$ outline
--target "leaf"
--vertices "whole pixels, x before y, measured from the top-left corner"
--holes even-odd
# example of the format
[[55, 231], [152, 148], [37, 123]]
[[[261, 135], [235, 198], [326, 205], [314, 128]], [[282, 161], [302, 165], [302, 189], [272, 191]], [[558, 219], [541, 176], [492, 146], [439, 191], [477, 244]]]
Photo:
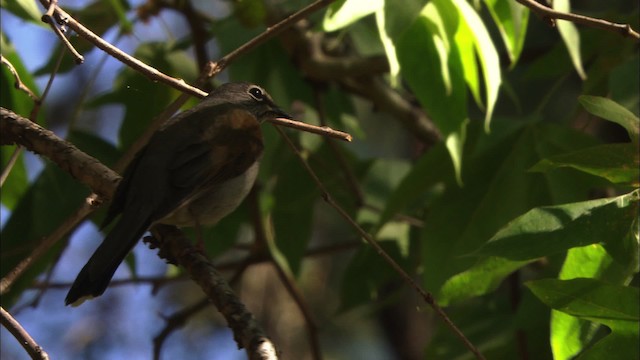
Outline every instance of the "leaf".
[[446, 306], [457, 302], [461, 302], [470, 298], [483, 295], [491, 292], [499, 286], [504, 278], [514, 271], [529, 263], [531, 261], [513, 261], [498, 257], [489, 257], [483, 259], [468, 270], [457, 274], [451, 277], [443, 284], [438, 297], [438, 303], [443, 306]]
[[41, 20], [42, 15], [41, 8], [38, 7], [37, 2], [28, 0], [1, 0], [0, 4], [2, 8], [21, 18], [26, 21], [29, 21], [43, 27], [46, 26]]
[[627, 322], [640, 322], [640, 310], [638, 306], [640, 302], [640, 292], [638, 288], [633, 287], [609, 284], [595, 279], [585, 278], [577, 278], [569, 280], [545, 279], [526, 282], [525, 285], [544, 303], [554, 309], [565, 313], [601, 323], [613, 329], [620, 328], [624, 329], [628, 326]]
[[[364, 304], [370, 304], [372, 300], [379, 301], [384, 296], [390, 294], [380, 292], [385, 283], [398, 276], [376, 251], [369, 246], [363, 245], [358, 249], [353, 257], [349, 262], [345, 270], [342, 278], [340, 294], [340, 311], [347, 311], [357, 306]], [[402, 268], [408, 269], [408, 262], [406, 256], [402, 256], [400, 250], [395, 242], [386, 241], [382, 241], [378, 243]]]
[[[541, 157], [594, 143], [594, 139], [585, 139], [583, 135], [554, 126], [548, 126], [536, 123], [518, 124], [497, 119], [491, 134], [483, 133], [480, 123], [473, 123], [469, 128], [468, 142], [465, 148], [466, 164], [463, 169], [465, 185], [462, 189], [450, 181], [443, 181], [444, 192], [430, 203], [424, 222], [421, 247], [424, 284], [440, 298], [443, 294], [438, 291], [454, 275], [469, 271], [447, 287], [452, 291], [451, 298], [462, 299], [477, 295], [482, 288], [489, 292], [508, 273], [514, 269], [513, 262], [486, 261], [474, 256], [461, 256], [461, 254], [473, 254], [509, 221], [537, 206], [555, 202], [575, 201], [584, 198], [597, 179], [570, 169], [562, 169], [550, 174], [533, 174], [526, 171], [530, 164], [537, 162]], [[478, 287], [467, 289], [475, 295], [465, 296], [461, 281], [466, 278], [479, 279]], [[492, 271], [483, 275], [483, 270], [488, 268]]]
[[632, 109], [631, 113], [639, 113], [640, 95], [640, 90], [638, 87], [638, 80], [640, 77], [640, 56], [633, 56], [612, 69], [609, 76], [608, 85], [611, 99], [627, 109]]
[[[7, 108], [18, 114], [24, 116], [28, 116], [34, 106], [33, 101], [27, 94], [22, 91], [15, 88], [15, 78], [6, 65], [0, 65], [2, 69], [0, 73], [1, 78], [0, 85], [0, 106]], [[31, 73], [25, 66], [21, 57], [17, 52], [14, 46], [5, 35], [4, 33], [0, 33], [0, 46], [2, 54], [8, 62], [12, 64], [18, 75], [22, 83], [38, 96], [39, 94], [39, 89]], [[42, 120], [43, 116], [36, 120]]]
[[404, 78], [424, 108], [430, 115], [446, 139], [447, 147], [452, 157], [456, 174], [460, 180], [461, 169], [462, 149], [467, 122], [466, 99], [466, 90], [463, 67], [458, 48], [452, 45], [452, 38], [455, 28], [455, 21], [459, 21], [456, 10], [448, 1], [434, 1], [427, 4], [418, 18], [396, 43], [396, 50]]
[[446, 148], [441, 144], [437, 144], [422, 156], [418, 160], [411, 168], [408, 174], [404, 177], [384, 204], [384, 208], [379, 218], [377, 228], [380, 228], [396, 214], [401, 211], [412, 203], [418, 203], [423, 204], [421, 197], [428, 189], [444, 178], [450, 177], [453, 178], [453, 174], [450, 162], [446, 152]]
[[578, 358], [583, 359], [598, 359], [609, 358], [611, 354], [616, 354], [616, 358], [635, 359], [640, 355], [639, 347], [640, 343], [639, 338], [638, 322], [640, 318], [640, 310], [638, 306], [640, 302], [640, 292], [638, 288], [618, 285], [614, 285], [593, 279], [583, 278], [578, 278], [570, 280], [545, 279], [528, 282], [524, 284], [544, 303], [554, 309], [570, 315], [603, 324], [611, 328], [612, 333], [600, 340]]
[[[25, 93], [15, 88], [15, 78], [6, 65], [2, 64], [0, 74], [0, 106], [9, 109], [19, 115], [26, 116], [30, 113], [34, 105], [32, 99]], [[23, 150], [17, 159], [9, 174], [2, 185], [2, 195], [0, 199], [3, 205], [12, 211], [28, 187], [28, 180], [24, 160]], [[38, 89], [30, 73], [25, 67], [20, 57], [11, 43], [5, 37], [3, 32], [0, 36], [0, 47], [2, 50], [2, 56], [10, 63], [11, 63], [18, 74], [22, 83], [38, 95]], [[12, 157], [17, 146], [1, 146], [0, 153], [1, 168], [3, 172], [6, 168], [11, 157]]]
[[638, 117], [628, 110], [611, 100], [603, 97], [582, 95], [578, 99], [588, 112], [592, 114], [620, 125], [626, 129], [632, 141], [637, 144], [639, 140], [640, 128], [640, 120]]
[[[607, 281], [613, 284], [623, 284], [633, 272], [617, 264], [607, 252], [604, 247], [598, 244], [593, 244], [588, 246], [570, 249], [567, 254], [558, 277], [561, 281], [576, 278], [594, 278]], [[551, 345], [555, 359], [571, 359], [585, 348], [592, 339], [595, 333], [596, 325], [585, 320], [556, 310], [552, 310], [550, 323], [551, 327]]]
[[637, 145], [629, 143], [623, 144], [606, 144], [579, 150], [570, 153], [557, 155], [540, 161], [529, 170], [543, 172], [562, 167], [570, 167], [587, 173], [605, 178], [613, 183], [640, 186], [639, 177], [640, 179], [640, 155], [638, 151]]
[[335, 2], [328, 7], [322, 23], [323, 29], [328, 32], [336, 31], [350, 25], [351, 24], [366, 16], [374, 13], [384, 5], [383, 0], [375, 0], [363, 2], [359, 0], [343, 0]]
[[397, 87], [399, 83], [400, 67], [397, 57], [395, 43], [411, 25], [419, 15], [421, 10], [427, 1], [423, 0], [385, 0], [383, 7], [377, 10], [375, 14], [380, 38], [386, 53], [390, 68], [390, 82], [393, 87]]
[[[575, 69], [582, 80], [586, 79], [587, 77], [582, 65], [580, 42], [580, 35], [574, 23], [568, 21], [556, 20], [557, 27], [563, 41], [567, 49]], [[553, 10], [564, 12], [570, 12], [570, 5], [569, 0], [554, 0], [552, 4]]]
[[632, 224], [636, 218], [638, 211], [639, 190], [629, 193], [618, 197], [594, 200], [560, 205], [539, 207], [531, 210], [511, 222], [492, 237], [490, 241], [479, 250], [479, 254], [505, 257], [512, 260], [527, 260], [549, 255], [556, 254], [571, 248], [598, 243], [610, 243], [621, 242], [630, 231], [634, 231]]
[[474, 48], [478, 55], [483, 72], [484, 78], [486, 102], [485, 130], [489, 132], [489, 127], [495, 105], [498, 97], [498, 93], [501, 83], [501, 76], [500, 63], [497, 51], [485, 26], [480, 17], [472, 7], [465, 0], [453, 0], [461, 15], [461, 18], [468, 29], [468, 33], [472, 36]]
[[520, 4], [513, 1], [501, 0], [484, 0], [485, 3], [493, 19], [497, 26], [504, 43], [507, 49], [510, 61], [510, 68], [514, 68], [522, 51], [525, 38], [529, 15], [530, 13], [527, 8]]
[[318, 197], [318, 191], [313, 181], [296, 157], [290, 156], [286, 166], [277, 172], [277, 184], [273, 192], [275, 203], [271, 214], [273, 223], [277, 248], [287, 260], [288, 266], [293, 273], [297, 273], [311, 235], [311, 227], [314, 204]]
[[[81, 186], [68, 174], [53, 164], [48, 164], [29, 188], [15, 208], [0, 234], [3, 249], [0, 264], [2, 278], [21, 261], [27, 257], [36, 246], [72, 213], [89, 193], [88, 189]], [[9, 293], [3, 296], [3, 306], [9, 306], [24, 289], [31, 284], [35, 277], [47, 268], [60, 251], [65, 241], [59, 241], [55, 246], [39, 259], [14, 283]]]

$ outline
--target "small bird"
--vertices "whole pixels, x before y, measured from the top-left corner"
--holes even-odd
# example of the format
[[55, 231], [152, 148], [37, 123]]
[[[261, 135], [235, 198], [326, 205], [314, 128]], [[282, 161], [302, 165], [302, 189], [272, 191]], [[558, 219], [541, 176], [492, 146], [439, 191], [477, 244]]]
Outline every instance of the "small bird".
[[96, 297], [103, 294], [117, 268], [148, 228], [157, 223], [181, 226], [200, 226], [213, 225], [234, 210], [246, 196], [254, 183], [263, 149], [263, 142], [260, 123], [271, 118], [292, 118], [276, 106], [268, 93], [259, 86], [244, 82], [236, 82], [222, 85], [214, 90], [196, 106], [173, 117], [151, 137], [147, 145], [141, 149], [127, 168], [117, 188], [103, 224], [102, 229], [121, 214], [115, 225], [77, 276], [66, 297], [65, 304], [79, 305], [87, 298]]

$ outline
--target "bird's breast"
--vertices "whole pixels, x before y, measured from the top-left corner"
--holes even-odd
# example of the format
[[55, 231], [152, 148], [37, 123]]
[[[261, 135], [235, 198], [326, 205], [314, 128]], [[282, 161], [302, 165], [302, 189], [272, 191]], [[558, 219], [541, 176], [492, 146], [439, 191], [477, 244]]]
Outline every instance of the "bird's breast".
[[257, 160], [242, 174], [238, 176], [227, 180], [223, 182], [210, 185], [205, 185], [185, 201], [177, 208], [169, 214], [157, 222], [181, 227], [186, 226], [192, 226], [196, 224], [203, 225], [213, 225], [237, 208], [251, 189], [258, 173], [259, 163]]

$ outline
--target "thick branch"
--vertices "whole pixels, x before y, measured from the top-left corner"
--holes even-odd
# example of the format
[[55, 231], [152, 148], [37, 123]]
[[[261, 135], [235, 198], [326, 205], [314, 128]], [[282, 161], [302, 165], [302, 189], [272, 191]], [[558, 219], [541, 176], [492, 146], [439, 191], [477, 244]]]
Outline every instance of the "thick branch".
[[195, 249], [190, 240], [178, 229], [172, 226], [162, 225], [155, 225], [151, 231], [155, 238], [162, 247], [160, 256], [184, 267], [193, 281], [197, 283], [225, 318], [234, 335], [236, 343], [247, 351], [250, 359], [276, 359], [277, 355], [273, 345], [254, 317], [247, 309], [221, 275], [206, 256]]
[[86, 154], [70, 143], [57, 137], [54, 133], [7, 109], [0, 107], [0, 145], [20, 144], [32, 152], [45, 156], [82, 183], [88, 186], [98, 195], [109, 198], [119, 180], [120, 176], [104, 165], [98, 160]]
[[[275, 353], [271, 344], [252, 316], [232, 291], [224, 279], [214, 268], [209, 260], [195, 251], [182, 232], [170, 226], [158, 226], [153, 234], [160, 238], [173, 240], [162, 243], [161, 250], [175, 258], [199, 285], [228, 321], [240, 346], [245, 348], [249, 351], [251, 359], [274, 359]], [[94, 158], [84, 153], [71, 144], [36, 124], [0, 106], [0, 146], [17, 143], [34, 152], [45, 156], [97, 193], [110, 199], [114, 191], [120, 176]], [[2, 279], [2, 293], [9, 288], [6, 279]], [[273, 352], [274, 356], [262, 356]]]

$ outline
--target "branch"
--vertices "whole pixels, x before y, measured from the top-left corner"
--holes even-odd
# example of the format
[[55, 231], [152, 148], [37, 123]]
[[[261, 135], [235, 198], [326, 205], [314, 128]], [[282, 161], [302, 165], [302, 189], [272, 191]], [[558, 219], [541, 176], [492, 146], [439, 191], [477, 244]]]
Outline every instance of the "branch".
[[[568, 13], [557, 11], [547, 6], [541, 4], [533, 0], [515, 0], [519, 3], [528, 8], [539, 16], [544, 19], [558, 19], [572, 22], [586, 26], [613, 32], [621, 35], [624, 37], [630, 37], [640, 41], [640, 34], [631, 28], [630, 24], [624, 24], [616, 23], [605, 20], [572, 13]], [[550, 25], [555, 26], [555, 24], [552, 20]]]
[[19, 115], [5, 108], [0, 108], [0, 145], [20, 144], [34, 153], [42, 155], [55, 163], [62, 169], [70, 174], [80, 182], [88, 186], [100, 196], [109, 197], [121, 177], [96, 159], [81, 151], [71, 143], [57, 137], [54, 133]]
[[0, 320], [2, 324], [18, 341], [31, 357], [33, 359], [49, 360], [48, 354], [43, 350], [20, 324], [4, 308], [0, 307]]
[[224, 317], [234, 334], [234, 338], [239, 347], [246, 349], [250, 359], [277, 359], [275, 348], [255, 319], [207, 257], [193, 246], [188, 238], [177, 227], [159, 224], [151, 228], [154, 239], [153, 245], [157, 243], [161, 245], [159, 256], [182, 266], [189, 274], [192, 280], [198, 284]]
[[[54, 15], [63, 20], [67, 26], [73, 30], [80, 36], [130, 67], [146, 76], [153, 81], [158, 81], [166, 84], [178, 90], [200, 97], [206, 96], [205, 92], [186, 83], [181, 79], [177, 79], [169, 76], [137, 59], [127, 54], [118, 48], [104, 40], [80, 23], [55, 4], [55, 8]], [[51, 4], [48, 0], [40, 0], [41, 4], [46, 8], [50, 8]]]
[[292, 15], [287, 17], [276, 24], [268, 28], [262, 33], [225, 56], [214, 63], [210, 76], [214, 76], [223, 70], [230, 62], [243, 55], [258, 45], [263, 43], [267, 40], [279, 34], [297, 22], [304, 19], [312, 13], [322, 8], [327, 6], [335, 0], [318, 0]]
[[438, 304], [433, 296], [430, 292], [423, 290], [419, 284], [396, 262], [384, 250], [373, 237], [362, 228], [357, 223], [339, 204], [335, 202], [330, 194], [308, 163], [287, 135], [280, 129], [275, 127], [302, 163], [307, 172], [312, 178], [321, 193], [322, 198], [349, 224], [355, 229], [358, 233], [394, 271], [400, 275], [402, 279], [412, 287], [446, 324], [461, 340], [466, 347], [475, 355], [477, 359], [486, 359], [453, 322]]
[[379, 56], [365, 57], [349, 54], [327, 54], [324, 44], [324, 35], [313, 31], [308, 22], [301, 21], [287, 31], [281, 38], [285, 48], [306, 77], [313, 81], [324, 83], [334, 82], [345, 88], [350, 92], [365, 98], [381, 110], [390, 114], [404, 125], [409, 132], [428, 145], [441, 141], [442, 137], [438, 129], [422, 109], [414, 105], [397, 91], [391, 88], [382, 80], [381, 75], [388, 72], [388, 64], [385, 58]]
[[0, 55], [0, 62], [6, 66], [13, 75], [15, 80], [14, 85], [15, 88], [24, 92], [35, 102], [39, 104], [40, 100], [21, 80], [18, 73], [15, 68], [8, 59], [7, 59], [2, 55]]
[[[71, 144], [59, 138], [51, 132], [9, 110], [0, 107], [0, 145], [18, 143], [32, 151], [46, 156], [81, 182], [91, 187], [93, 191], [108, 199], [112, 195], [120, 176], [94, 158], [84, 153]], [[158, 238], [177, 239], [162, 246], [161, 250], [172, 255], [198, 283], [229, 322], [239, 345], [251, 350], [252, 354], [270, 354], [269, 345], [271, 344], [258, 326], [253, 317], [230, 289], [223, 277], [217, 273], [208, 259], [196, 255], [188, 239], [179, 230], [165, 226], [155, 233]], [[54, 244], [50, 241], [45, 241], [0, 282], [0, 293], [5, 293], [16, 278], [31, 264]], [[69, 220], [59, 227], [60, 231], [69, 231], [68, 223], [76, 223]], [[90, 206], [80, 208], [90, 212], [92, 204], [86, 204]], [[58, 239], [56, 230], [49, 238]], [[274, 358], [261, 356], [251, 358], [262, 359]], [[75, 215], [69, 219], [78, 219]], [[86, 214], [81, 211], [79, 215]]]

